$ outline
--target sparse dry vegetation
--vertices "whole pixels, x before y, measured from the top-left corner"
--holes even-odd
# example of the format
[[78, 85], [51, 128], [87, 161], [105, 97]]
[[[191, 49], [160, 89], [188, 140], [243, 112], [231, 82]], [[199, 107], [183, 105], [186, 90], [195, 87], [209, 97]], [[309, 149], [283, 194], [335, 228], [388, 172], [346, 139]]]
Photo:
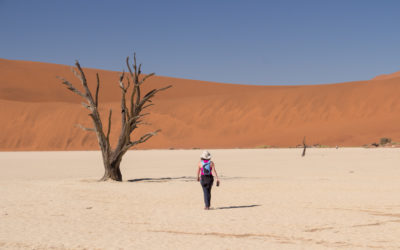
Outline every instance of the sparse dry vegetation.
[[392, 139], [391, 141], [391, 138], [388, 138], [384, 137], [380, 139], [380, 145], [384, 146], [385, 145], [389, 143], [391, 143]]

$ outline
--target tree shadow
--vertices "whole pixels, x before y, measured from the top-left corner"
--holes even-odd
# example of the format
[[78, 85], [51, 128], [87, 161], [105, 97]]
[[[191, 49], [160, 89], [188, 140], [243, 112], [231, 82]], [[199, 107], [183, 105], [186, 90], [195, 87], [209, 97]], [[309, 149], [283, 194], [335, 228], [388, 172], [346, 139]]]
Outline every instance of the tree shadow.
[[169, 177], [151, 178], [145, 178], [131, 179], [127, 181], [129, 182], [166, 182], [178, 180], [178, 181], [191, 182], [196, 181], [194, 177], [183, 176], [181, 177]]
[[253, 205], [249, 205], [235, 206], [234, 206], [218, 207], [214, 209], [229, 209], [244, 208], [248, 208], [260, 206], [262, 205], [254, 204]]
[[[191, 182], [195, 182], [196, 180], [197, 179], [193, 176], [183, 176], [179, 177], [169, 177], [149, 178], [142, 178], [132, 179], [126, 180], [129, 182], [163, 182], [178, 181]], [[262, 179], [258, 177], [230, 177], [221, 175], [220, 178], [221, 179], [225, 181], [226, 180], [249, 179]]]

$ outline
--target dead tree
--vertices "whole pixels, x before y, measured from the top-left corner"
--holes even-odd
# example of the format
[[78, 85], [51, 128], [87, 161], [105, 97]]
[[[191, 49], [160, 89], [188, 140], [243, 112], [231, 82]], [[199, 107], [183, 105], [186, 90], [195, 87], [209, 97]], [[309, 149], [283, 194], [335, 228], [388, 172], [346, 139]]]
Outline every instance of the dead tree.
[[304, 157], [306, 153], [306, 149], [307, 147], [305, 140], [305, 136], [303, 139], [303, 148], [302, 157]]
[[[143, 110], [153, 105], [151, 99], [159, 92], [168, 89], [171, 85], [158, 89], [154, 89], [143, 95], [141, 93], [141, 85], [149, 78], [155, 74], [153, 73], [141, 77], [141, 64], [137, 67], [136, 60], [136, 56], [134, 53], [133, 71], [131, 66], [129, 57], [127, 57], [126, 62], [129, 72], [129, 76], [125, 77], [124, 71], [119, 78], [119, 86], [121, 90], [121, 129], [117, 145], [112, 149], [110, 143], [110, 138], [112, 110], [109, 111], [107, 126], [107, 130], [104, 130], [102, 121], [98, 109], [99, 100], [98, 96], [100, 87], [100, 82], [99, 75], [96, 73], [97, 81], [97, 86], [94, 96], [88, 86], [86, 77], [78, 61], [76, 61], [75, 65], [78, 71], [72, 69], [73, 72], [80, 81], [84, 90], [82, 91], [73, 86], [70, 82], [63, 78], [58, 77], [68, 89], [87, 100], [81, 104], [90, 111], [89, 115], [93, 123], [94, 128], [88, 128], [78, 125], [78, 126], [87, 131], [91, 131], [96, 133], [98, 141], [102, 154], [103, 162], [105, 170], [104, 176], [99, 180], [104, 181], [110, 179], [117, 181], [122, 181], [122, 177], [120, 169], [120, 165], [122, 158], [127, 151], [132, 147], [145, 142], [158, 133], [160, 130], [145, 134], [136, 140], [131, 140], [131, 136], [133, 132], [139, 125], [144, 124], [143, 117], [150, 113], [142, 113]], [[127, 106], [127, 94], [129, 99]]]

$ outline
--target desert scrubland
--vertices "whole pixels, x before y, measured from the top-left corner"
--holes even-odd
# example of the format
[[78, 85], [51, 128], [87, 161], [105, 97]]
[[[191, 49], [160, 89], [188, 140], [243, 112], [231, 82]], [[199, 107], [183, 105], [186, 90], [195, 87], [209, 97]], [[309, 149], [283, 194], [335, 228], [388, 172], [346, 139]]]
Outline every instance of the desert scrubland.
[[203, 210], [203, 200], [201, 186], [195, 181], [196, 166], [201, 150], [136, 150], [128, 152], [122, 163], [123, 182], [97, 182], [104, 172], [99, 151], [61, 152], [0, 152], [0, 249], [343, 249], [400, 249], [400, 181], [400, 149], [387, 149], [341, 148], [336, 149], [308, 149], [305, 157], [300, 157], [301, 149], [251, 149], [211, 150], [221, 181], [221, 187], [213, 187], [211, 210]]

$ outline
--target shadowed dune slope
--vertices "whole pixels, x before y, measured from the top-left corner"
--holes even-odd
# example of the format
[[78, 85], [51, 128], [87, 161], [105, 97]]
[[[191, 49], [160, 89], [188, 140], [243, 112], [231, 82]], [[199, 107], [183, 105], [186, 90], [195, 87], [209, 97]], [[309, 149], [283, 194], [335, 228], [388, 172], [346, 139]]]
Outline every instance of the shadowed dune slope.
[[[400, 142], [400, 77], [392, 77], [387, 79], [322, 85], [298, 86], [254, 86], [217, 83], [156, 76], [143, 85], [145, 91], [173, 83], [173, 88], [159, 94], [154, 100], [155, 107], [150, 108], [151, 114], [146, 120], [152, 125], [142, 126], [134, 135], [138, 136], [142, 133], [161, 128], [162, 132], [137, 148], [147, 149], [154, 148], [227, 148], [257, 147], [266, 145], [285, 147], [300, 144], [305, 135], [309, 144], [356, 146], [379, 141], [380, 137], [388, 137]], [[0, 116], [3, 120], [0, 124], [0, 150], [98, 150], [97, 138], [93, 132], [86, 132], [73, 126], [78, 123], [91, 128], [91, 122], [87, 110], [81, 106], [81, 99], [65, 88], [55, 76], [61, 76], [80, 86], [68, 66], [44, 63], [0, 59]], [[116, 142], [120, 125], [119, 109], [120, 91], [118, 84], [119, 72], [90, 69], [85, 70], [90, 86], [93, 90], [95, 83], [95, 72], [99, 73], [101, 81], [100, 98], [100, 111], [105, 121], [109, 108], [113, 109], [113, 124], [110, 137]]]

